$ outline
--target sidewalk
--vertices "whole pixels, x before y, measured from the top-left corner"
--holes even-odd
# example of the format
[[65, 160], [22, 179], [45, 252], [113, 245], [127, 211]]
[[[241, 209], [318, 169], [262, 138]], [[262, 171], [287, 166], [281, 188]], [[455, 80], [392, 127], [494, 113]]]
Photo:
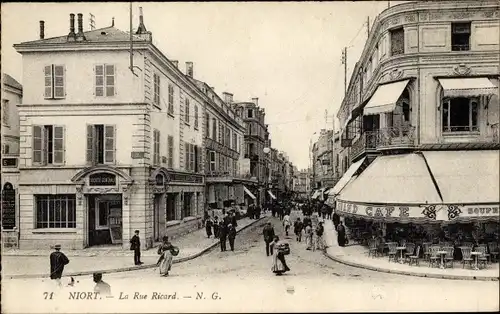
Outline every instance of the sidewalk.
[[477, 271], [465, 268], [462, 268], [461, 262], [455, 261], [454, 268], [442, 269], [428, 267], [428, 263], [420, 259], [420, 266], [410, 266], [406, 264], [401, 264], [393, 262], [389, 262], [387, 257], [368, 257], [368, 249], [360, 245], [349, 245], [345, 247], [338, 246], [336, 235], [332, 220], [325, 220], [325, 240], [328, 246], [325, 255], [333, 260], [350, 266], [372, 270], [382, 272], [413, 276], [445, 279], [466, 280], [486, 280], [490, 281], [499, 280], [499, 263], [495, 263], [488, 265], [487, 269], [483, 269]]
[[[102, 247], [90, 248], [82, 250], [67, 251], [61, 250], [70, 258], [70, 263], [65, 267], [64, 276], [75, 276], [91, 274], [95, 272], [109, 273], [151, 268], [156, 267], [156, 263], [158, 256], [156, 247], [141, 252], [141, 259], [144, 264], [136, 267], [133, 263], [133, 251], [125, 250], [120, 246], [114, 247]], [[2, 272], [3, 278], [32, 278], [47, 277], [49, 272], [49, 256], [52, 250], [4, 250], [2, 257]], [[184, 262], [200, 256], [219, 244], [218, 239], [211, 238], [207, 238], [204, 227], [180, 237], [173, 239], [172, 243], [180, 248], [180, 252], [178, 256], [174, 257], [174, 263]], [[258, 222], [268, 217], [268, 215], [263, 215], [259, 220], [255, 220], [248, 218], [244, 218], [238, 221], [237, 233], [251, 226], [259, 226]]]

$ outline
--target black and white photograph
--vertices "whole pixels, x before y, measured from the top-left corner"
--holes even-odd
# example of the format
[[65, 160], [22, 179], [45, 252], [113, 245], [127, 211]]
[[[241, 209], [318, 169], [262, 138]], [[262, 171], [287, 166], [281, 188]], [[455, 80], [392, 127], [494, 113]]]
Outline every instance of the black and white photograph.
[[496, 0], [379, 1], [119, 2], [1, 2], [1, 313], [89, 313], [414, 312], [500, 312], [500, 212], [500, 141], [499, 137], [500, 3]]

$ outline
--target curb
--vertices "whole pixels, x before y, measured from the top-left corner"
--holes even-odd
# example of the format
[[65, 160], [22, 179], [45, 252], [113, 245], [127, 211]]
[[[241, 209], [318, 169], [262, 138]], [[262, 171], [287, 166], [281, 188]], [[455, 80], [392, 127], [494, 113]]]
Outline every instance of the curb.
[[490, 281], [499, 281], [499, 277], [477, 276], [450, 275], [445, 275], [424, 273], [420, 273], [382, 268], [346, 261], [342, 259], [335, 257], [326, 252], [322, 253], [328, 258], [334, 261], [348, 266], [380, 272], [402, 275], [418, 277], [433, 278], [439, 279], [456, 280], [467, 280]]
[[[64, 274], [62, 277], [74, 277], [79, 276], [92, 275], [97, 272], [102, 274], [123, 272], [141, 270], [153, 268], [157, 268], [157, 264], [150, 264], [148, 265], [134, 266], [119, 268], [103, 270], [83, 271]], [[211, 250], [220, 244], [219, 239], [215, 242], [201, 251], [195, 254], [185, 257], [173, 260], [172, 264], [182, 263], [194, 259], [203, 255]], [[6, 279], [24, 279], [43, 278], [47, 278], [50, 276], [47, 274], [32, 274], [30, 275], [3, 275], [2, 277]], [[264, 219], [269, 218], [268, 216], [262, 216], [254, 221], [237, 231], [237, 234]]]

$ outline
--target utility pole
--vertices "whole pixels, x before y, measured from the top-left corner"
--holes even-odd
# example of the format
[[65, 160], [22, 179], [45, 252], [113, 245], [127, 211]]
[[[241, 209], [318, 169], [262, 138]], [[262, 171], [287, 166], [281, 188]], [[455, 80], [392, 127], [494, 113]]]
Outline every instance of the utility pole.
[[335, 181], [337, 173], [336, 172], [336, 157], [335, 138], [335, 114], [332, 114], [332, 161], [331, 159], [332, 173], [333, 184], [335, 187], [336, 182]]
[[90, 15], [89, 22], [90, 29], [91, 31], [95, 29], [96, 28], [95, 25], [95, 17], [92, 13], [88, 14]]
[[347, 47], [344, 47], [342, 54], [342, 63], [344, 66], [344, 94], [346, 97], [347, 87]]
[[366, 24], [367, 28], [367, 38], [369, 37], [370, 27], [370, 18], [368, 15], [367, 20], [367, 26]]

